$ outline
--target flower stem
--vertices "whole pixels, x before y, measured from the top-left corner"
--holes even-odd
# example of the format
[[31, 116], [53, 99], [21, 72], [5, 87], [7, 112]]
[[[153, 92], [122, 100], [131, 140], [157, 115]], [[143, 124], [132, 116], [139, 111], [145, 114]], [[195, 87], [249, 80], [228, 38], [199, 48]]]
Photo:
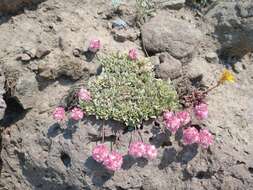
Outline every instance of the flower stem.
[[105, 134], [104, 123], [102, 126], [102, 143], [104, 143], [105, 138]]
[[141, 134], [139, 130], [139, 128], [137, 131], [140, 138], [142, 142], [144, 142]]
[[81, 120], [79, 120], [78, 123], [78, 128], [80, 128], [81, 124]]
[[203, 94], [207, 94], [211, 91], [219, 86], [220, 86], [221, 83], [219, 82], [217, 82], [217, 84], [211, 87], [205, 91], [204, 92]]

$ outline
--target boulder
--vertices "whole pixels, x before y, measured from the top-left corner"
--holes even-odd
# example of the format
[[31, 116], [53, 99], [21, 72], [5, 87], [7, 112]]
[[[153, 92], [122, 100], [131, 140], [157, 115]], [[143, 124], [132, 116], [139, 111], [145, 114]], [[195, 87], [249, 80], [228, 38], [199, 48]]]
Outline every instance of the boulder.
[[172, 80], [177, 78], [181, 76], [182, 74], [182, 65], [180, 61], [174, 58], [167, 53], [162, 53], [158, 55], [159, 60], [159, 64], [155, 65], [155, 71], [156, 77], [161, 78], [167, 80], [167, 79], [171, 79]]
[[223, 1], [218, 3], [215, 7], [211, 9], [206, 13], [205, 18], [213, 24], [214, 28], [214, 34], [220, 43], [221, 47], [221, 54], [229, 54], [233, 56], [238, 56], [240, 57], [253, 50], [253, 0], [247, 0], [245, 1], [227, 1], [229, 2]]
[[198, 44], [201, 40], [202, 36], [200, 31], [194, 27], [194, 25], [186, 21], [181, 19], [173, 18], [166, 12], [162, 12], [157, 15], [148, 22], [144, 24], [141, 30], [142, 32], [142, 37], [143, 43], [147, 51], [153, 53], [167, 52], [174, 57], [180, 59], [186, 57], [191, 57], [194, 51]]

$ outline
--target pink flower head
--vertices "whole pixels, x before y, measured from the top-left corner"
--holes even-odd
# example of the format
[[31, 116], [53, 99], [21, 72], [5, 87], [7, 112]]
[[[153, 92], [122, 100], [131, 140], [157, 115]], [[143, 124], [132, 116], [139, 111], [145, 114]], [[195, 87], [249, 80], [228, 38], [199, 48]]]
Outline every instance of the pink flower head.
[[181, 123], [179, 118], [175, 116], [172, 116], [170, 119], [166, 120], [166, 123], [165, 127], [170, 130], [174, 135], [179, 128]]
[[185, 145], [197, 143], [199, 142], [199, 134], [198, 130], [194, 127], [190, 127], [186, 129], [183, 132], [183, 142]]
[[147, 144], [145, 145], [146, 149], [145, 154], [142, 156], [148, 159], [149, 160], [155, 159], [157, 156], [157, 150], [154, 145]]
[[163, 116], [163, 118], [165, 121], [168, 120], [173, 116], [174, 116], [174, 113], [169, 111], [164, 111]]
[[144, 156], [144, 155], [146, 152], [146, 147], [144, 143], [140, 141], [136, 141], [138, 142], [131, 143], [129, 147], [129, 152], [128, 150], [129, 155], [130, 155], [136, 158]]
[[71, 112], [71, 117], [72, 119], [77, 121], [82, 119], [84, 115], [84, 112], [79, 108], [76, 107], [72, 109]]
[[91, 95], [91, 94], [87, 89], [81, 88], [77, 94], [80, 99], [84, 101], [88, 101], [92, 100]]
[[189, 123], [191, 119], [189, 112], [185, 111], [181, 111], [177, 113], [176, 116], [180, 119], [181, 125], [185, 125]]
[[63, 107], [57, 107], [53, 112], [52, 114], [54, 119], [59, 122], [60, 121], [64, 120], [65, 116], [65, 111]]
[[90, 41], [89, 47], [89, 51], [94, 52], [92, 53], [96, 53], [101, 47], [101, 43], [99, 39], [94, 39]]
[[100, 144], [98, 145], [93, 149], [92, 154], [93, 159], [97, 161], [98, 162], [102, 162], [106, 159], [109, 154], [109, 150], [107, 146], [104, 144]]
[[128, 56], [130, 60], [137, 60], [137, 50], [136, 49], [132, 49], [130, 50], [129, 51]]
[[123, 163], [123, 158], [121, 154], [114, 151], [112, 151], [107, 157], [104, 161], [103, 164], [105, 167], [107, 169], [111, 171], [116, 171], [120, 169]]
[[213, 144], [213, 135], [206, 129], [202, 129], [199, 133], [199, 143], [202, 147], [207, 148], [211, 145]]
[[207, 118], [208, 116], [208, 107], [206, 103], [201, 103], [197, 105], [196, 105], [194, 109], [194, 112], [197, 119], [202, 120]]

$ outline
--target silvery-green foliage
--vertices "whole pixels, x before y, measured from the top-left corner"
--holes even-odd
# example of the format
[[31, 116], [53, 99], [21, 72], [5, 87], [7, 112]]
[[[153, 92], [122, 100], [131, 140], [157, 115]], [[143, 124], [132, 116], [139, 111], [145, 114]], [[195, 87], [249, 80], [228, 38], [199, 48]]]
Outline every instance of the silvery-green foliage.
[[155, 10], [155, 2], [154, 4], [153, 0], [136, 0], [137, 12], [137, 17], [138, 21], [142, 23], [145, 22], [146, 18], [152, 14]]
[[112, 3], [113, 7], [118, 7], [120, 5], [121, 1], [122, 0], [112, 0]]
[[80, 106], [90, 115], [95, 115], [101, 119], [112, 119], [117, 121], [124, 122], [126, 126], [135, 126], [139, 124], [144, 120], [156, 117], [161, 114], [162, 111], [166, 109], [176, 109], [178, 106], [178, 98], [176, 92], [171, 86], [170, 82], [165, 81], [155, 78], [152, 69], [151, 63], [147, 60], [135, 61], [130, 61], [126, 55], [111, 55], [100, 60], [103, 70], [100, 75], [93, 78], [88, 82], [88, 88], [92, 95], [92, 102], [80, 102]]

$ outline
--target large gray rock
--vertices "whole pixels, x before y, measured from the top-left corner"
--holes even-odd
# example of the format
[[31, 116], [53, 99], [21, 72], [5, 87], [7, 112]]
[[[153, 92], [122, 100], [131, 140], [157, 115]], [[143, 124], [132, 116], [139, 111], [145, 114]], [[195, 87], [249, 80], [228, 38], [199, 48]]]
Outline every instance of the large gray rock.
[[247, 0], [245, 1], [222, 1], [218, 3], [214, 8], [210, 9], [208, 13], [204, 16], [214, 25], [214, 33], [221, 45], [222, 53], [236, 55], [241, 56], [253, 50], [253, 0]]
[[0, 14], [1, 12], [4, 13], [15, 13], [23, 8], [28, 5], [37, 4], [46, 0], [1, 0], [0, 3]]
[[192, 56], [193, 51], [197, 46], [200, 41], [202, 36], [200, 31], [191, 24], [181, 19], [171, 18], [171, 15], [165, 12], [161, 12], [156, 16], [150, 20], [150, 21], [143, 25], [142, 29], [142, 35], [143, 43], [147, 51], [154, 53], [167, 52], [174, 57], [180, 59], [188, 56]]

